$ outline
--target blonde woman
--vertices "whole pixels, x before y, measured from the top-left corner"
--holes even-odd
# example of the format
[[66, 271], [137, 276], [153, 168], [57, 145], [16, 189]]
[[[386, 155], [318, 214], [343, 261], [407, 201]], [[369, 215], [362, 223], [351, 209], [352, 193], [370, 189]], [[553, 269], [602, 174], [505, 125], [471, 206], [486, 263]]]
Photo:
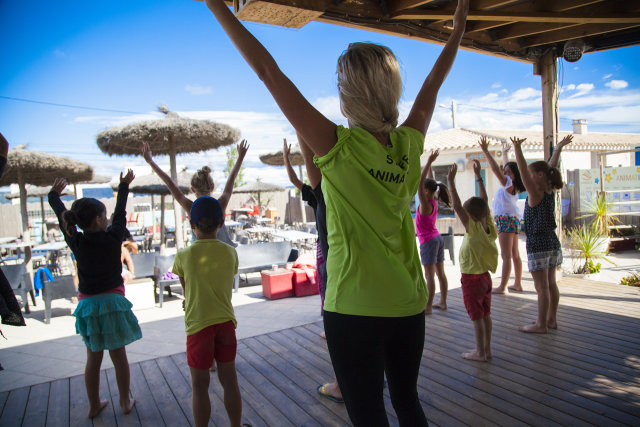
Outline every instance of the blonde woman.
[[402, 81], [398, 61], [388, 48], [370, 43], [352, 43], [340, 57], [337, 66], [338, 88], [342, 112], [348, 120], [349, 127], [337, 126], [311, 105], [280, 69], [269, 53], [240, 23], [222, 0], [207, 0], [207, 5], [231, 40], [271, 93], [281, 110], [315, 155], [314, 161], [322, 173], [322, 190], [326, 203], [329, 251], [326, 263], [328, 280], [324, 308], [324, 325], [330, 355], [351, 422], [356, 426], [387, 425], [383, 396], [384, 376], [386, 372], [392, 402], [400, 425], [428, 425], [417, 394], [417, 382], [424, 343], [425, 322], [423, 313], [427, 300], [427, 291], [415, 240], [415, 229], [409, 208], [420, 181], [420, 157], [424, 149], [424, 138], [432, 116], [438, 91], [451, 68], [464, 33], [469, 0], [459, 0], [454, 17], [454, 30], [419, 92], [405, 122], [398, 126], [398, 105], [402, 92]]

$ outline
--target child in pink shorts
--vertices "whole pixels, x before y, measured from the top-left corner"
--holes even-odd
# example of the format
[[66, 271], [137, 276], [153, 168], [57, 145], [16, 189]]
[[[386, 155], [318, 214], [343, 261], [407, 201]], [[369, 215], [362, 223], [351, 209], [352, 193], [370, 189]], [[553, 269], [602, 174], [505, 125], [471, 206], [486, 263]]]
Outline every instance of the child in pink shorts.
[[454, 209], [466, 231], [459, 255], [460, 263], [462, 291], [465, 306], [470, 317], [473, 322], [476, 342], [476, 348], [462, 354], [464, 359], [479, 361], [486, 361], [492, 358], [490, 345], [491, 339], [492, 323], [490, 315], [492, 282], [489, 271], [495, 273], [498, 263], [497, 230], [488, 205], [486, 192], [481, 175], [481, 168], [479, 162], [474, 160], [474, 172], [478, 186], [479, 197], [471, 197], [462, 205], [455, 186], [456, 164], [451, 166], [448, 173], [448, 180]]
[[207, 426], [211, 411], [211, 406], [208, 392], [210, 380], [210, 368], [215, 359], [217, 364], [219, 380], [224, 390], [224, 399], [225, 407], [231, 426], [241, 426], [242, 402], [235, 367], [235, 361], [237, 344], [235, 332], [236, 322], [231, 301], [234, 277], [238, 270], [238, 259], [235, 248], [217, 239], [218, 232], [223, 225], [224, 217], [220, 203], [214, 197], [202, 196], [194, 201], [191, 208], [189, 218], [196, 240], [187, 248], [176, 254], [172, 271], [179, 277], [185, 296], [185, 326], [187, 337], [187, 358], [192, 380], [192, 406], [195, 426]]

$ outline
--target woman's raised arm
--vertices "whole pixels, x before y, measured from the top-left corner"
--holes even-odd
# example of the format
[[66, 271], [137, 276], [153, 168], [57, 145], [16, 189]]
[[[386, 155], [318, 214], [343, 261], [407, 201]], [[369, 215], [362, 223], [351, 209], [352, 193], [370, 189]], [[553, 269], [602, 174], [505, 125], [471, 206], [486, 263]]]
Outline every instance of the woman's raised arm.
[[263, 82], [288, 120], [302, 136], [316, 155], [322, 156], [328, 153], [337, 141], [336, 126], [307, 101], [294, 84], [284, 75], [271, 55], [257, 39], [242, 25], [222, 0], [206, 0], [207, 5], [238, 50], [257, 75]]

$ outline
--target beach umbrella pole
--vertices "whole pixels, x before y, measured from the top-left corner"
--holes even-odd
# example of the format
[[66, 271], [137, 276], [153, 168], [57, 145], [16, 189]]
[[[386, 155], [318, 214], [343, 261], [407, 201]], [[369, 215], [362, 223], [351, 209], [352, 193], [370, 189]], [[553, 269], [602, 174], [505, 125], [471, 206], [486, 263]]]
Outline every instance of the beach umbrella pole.
[[[28, 244], [31, 240], [30, 236], [27, 203], [27, 193], [22, 170], [18, 170], [18, 181], [20, 196], [20, 202], [22, 225], [22, 241]], [[31, 260], [31, 247], [28, 245], [24, 247], [26, 269], [33, 281], [33, 270]]]
[[[184, 246], [183, 240], [182, 223], [182, 207], [178, 204], [174, 197], [174, 204], [175, 227], [176, 249], [182, 249]], [[171, 177], [175, 184], [178, 185], [178, 179], [176, 163], [176, 152], [175, 143], [171, 135], [169, 135], [170, 155], [169, 153], [170, 161]]]
[[45, 216], [44, 201], [43, 202], [44, 197], [42, 196], [40, 197], [41, 213], [42, 219], [41, 230], [42, 236], [41, 234], [41, 239], [44, 243], [45, 242], [47, 241], [46, 230]]
[[160, 227], [160, 255], [164, 255], [165, 247], [165, 238], [166, 240], [165, 231], [165, 226], [164, 228], [165, 219], [164, 221], [165, 215], [165, 195], [161, 195], [161, 205], [160, 210], [161, 208]]

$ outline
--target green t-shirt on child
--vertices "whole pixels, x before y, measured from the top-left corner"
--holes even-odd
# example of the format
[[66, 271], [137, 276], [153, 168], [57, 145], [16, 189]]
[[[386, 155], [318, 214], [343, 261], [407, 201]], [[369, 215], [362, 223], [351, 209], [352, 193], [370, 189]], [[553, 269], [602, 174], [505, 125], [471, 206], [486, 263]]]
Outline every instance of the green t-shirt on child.
[[465, 233], [459, 256], [460, 268], [461, 273], [466, 274], [482, 274], [490, 271], [495, 273], [498, 262], [498, 251], [496, 243], [497, 235], [497, 230], [496, 225], [489, 213], [486, 219], [487, 224], [489, 228], [489, 233], [487, 233], [481, 223], [469, 217], [469, 230]]
[[342, 314], [383, 317], [401, 317], [415, 315], [424, 310], [427, 299], [427, 291], [418, 254], [414, 224], [410, 211], [410, 202], [416, 193], [420, 178], [420, 157], [424, 148], [424, 135], [413, 128], [400, 127], [390, 133], [391, 144], [387, 147], [382, 146], [375, 137], [362, 128], [338, 126], [336, 144], [327, 155], [314, 159], [323, 174], [322, 189], [325, 198], [329, 248], [327, 267], [328, 282], [324, 306], [325, 310]]
[[238, 261], [237, 254], [234, 248], [216, 239], [195, 240], [190, 246], [176, 254], [172, 272], [185, 280], [185, 329], [187, 335], [192, 335], [209, 326], [224, 323], [230, 320], [237, 324], [231, 302], [234, 280], [234, 276], [238, 270]]

